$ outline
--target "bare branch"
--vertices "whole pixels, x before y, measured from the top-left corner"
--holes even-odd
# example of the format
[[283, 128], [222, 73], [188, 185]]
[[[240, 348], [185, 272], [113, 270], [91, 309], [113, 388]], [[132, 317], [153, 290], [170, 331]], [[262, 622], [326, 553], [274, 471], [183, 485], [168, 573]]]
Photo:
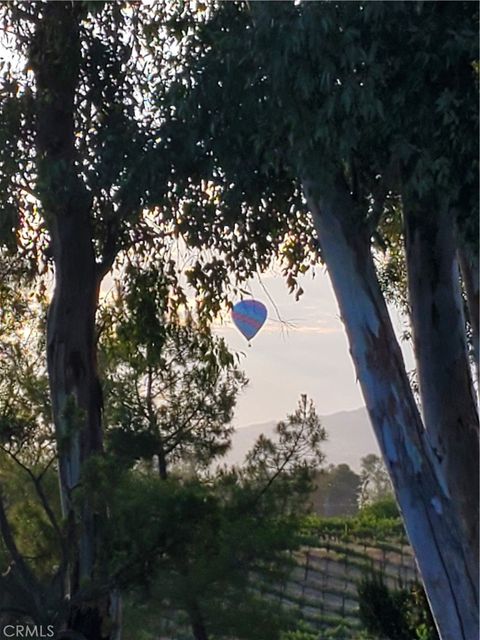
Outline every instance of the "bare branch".
[[17, 455], [2, 445], [0, 445], [0, 450], [1, 450], [12, 458], [17, 465], [29, 476], [35, 488], [38, 497], [46, 514], [60, 541], [62, 552], [62, 557], [65, 557], [67, 552], [65, 547], [63, 534], [53, 511], [49, 503], [42, 486], [41, 481], [50, 466], [55, 458], [52, 458], [42, 472], [38, 477], [33, 473], [31, 469], [20, 460]]

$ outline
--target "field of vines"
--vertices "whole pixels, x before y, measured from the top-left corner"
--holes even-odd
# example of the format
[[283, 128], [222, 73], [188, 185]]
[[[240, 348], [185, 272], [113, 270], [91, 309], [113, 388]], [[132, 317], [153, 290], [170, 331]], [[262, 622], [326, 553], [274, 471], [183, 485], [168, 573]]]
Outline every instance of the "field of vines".
[[278, 592], [266, 587], [264, 592], [266, 596], [276, 598], [281, 605], [296, 611], [299, 619], [304, 621], [311, 629], [327, 632], [329, 636], [352, 640], [358, 637], [360, 626], [358, 614], [358, 597], [357, 588], [361, 579], [375, 571], [383, 573], [388, 588], [397, 589], [418, 581], [418, 573], [410, 546], [404, 540], [371, 540], [351, 537], [347, 539], [329, 537], [318, 540], [316, 546], [308, 546], [295, 553], [295, 565], [286, 582]]
[[[312, 518], [306, 525], [301, 548], [285, 559], [285, 580], [276, 584], [264, 583], [256, 577], [251, 581], [255, 584], [254, 590], [268, 600], [288, 609], [303, 627], [313, 632], [319, 639], [356, 640], [367, 637], [361, 629], [359, 613], [358, 584], [366, 577], [381, 573], [387, 586], [391, 589], [401, 589], [418, 581], [419, 577], [412, 550], [406, 538], [399, 518], [367, 520], [363, 518], [332, 518], [326, 519]], [[145, 635], [149, 640], [153, 637], [157, 640], [190, 640], [191, 634], [187, 622], [180, 613], [171, 611], [171, 617], [164, 610], [160, 626], [162, 630], [159, 634]], [[148, 616], [146, 609], [139, 621], [145, 630]], [[151, 629], [158, 628], [159, 617], [153, 616]]]

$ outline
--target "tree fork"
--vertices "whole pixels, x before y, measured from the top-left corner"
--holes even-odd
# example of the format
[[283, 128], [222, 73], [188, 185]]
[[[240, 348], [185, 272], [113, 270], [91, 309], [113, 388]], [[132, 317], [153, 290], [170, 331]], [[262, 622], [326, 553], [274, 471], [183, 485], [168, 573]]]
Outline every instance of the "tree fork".
[[473, 557], [466, 555], [464, 541], [457, 525], [456, 512], [442, 478], [441, 470], [432, 453], [409, 383], [401, 353], [377, 279], [366, 229], [352, 226], [354, 205], [342, 176], [334, 186], [324, 193], [319, 193], [312, 182], [304, 181], [304, 189], [321, 245], [322, 254], [329, 272], [349, 341], [351, 354], [376, 436], [392, 481], [411, 543], [415, 551], [425, 587], [442, 640], [472, 640], [478, 636], [478, 596], [475, 584], [476, 565]]
[[[78, 506], [73, 499], [75, 489], [79, 486], [83, 464], [94, 454], [102, 451], [102, 398], [96, 363], [95, 320], [100, 282], [93, 241], [91, 198], [76, 171], [75, 124], [74, 120], [75, 98], [80, 72], [80, 22], [84, 3], [53, 2], [45, 4], [30, 51], [30, 61], [35, 74], [37, 88], [36, 141], [38, 177], [38, 190], [51, 236], [55, 269], [55, 287], [48, 314], [47, 333], [47, 356], [53, 415], [58, 447], [63, 515], [69, 523], [69, 546], [73, 555], [64, 594], [74, 602], [79, 600], [81, 582], [94, 580], [98, 540], [93, 511], [87, 498]], [[82, 634], [90, 640], [105, 640], [115, 633], [110, 616], [111, 597], [102, 596], [85, 606], [80, 602], [72, 606], [66, 622], [71, 631]]]

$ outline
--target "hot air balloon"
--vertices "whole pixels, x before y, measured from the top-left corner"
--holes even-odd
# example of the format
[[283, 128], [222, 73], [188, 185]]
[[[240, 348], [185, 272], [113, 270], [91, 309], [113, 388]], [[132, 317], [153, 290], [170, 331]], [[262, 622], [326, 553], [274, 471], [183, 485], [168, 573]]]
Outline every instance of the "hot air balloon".
[[262, 302], [251, 299], [249, 300], [243, 300], [235, 304], [232, 310], [232, 318], [235, 325], [248, 341], [249, 341], [256, 335], [263, 325], [267, 317], [267, 310], [265, 306]]

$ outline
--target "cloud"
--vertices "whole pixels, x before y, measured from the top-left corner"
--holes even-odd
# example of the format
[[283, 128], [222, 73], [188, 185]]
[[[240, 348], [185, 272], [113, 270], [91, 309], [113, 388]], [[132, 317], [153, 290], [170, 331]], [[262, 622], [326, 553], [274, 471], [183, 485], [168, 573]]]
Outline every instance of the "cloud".
[[[305, 324], [294, 322], [282, 322], [275, 320], [270, 320], [261, 328], [261, 333], [280, 334], [319, 334], [323, 335], [341, 333], [342, 329], [341, 325], [328, 325], [323, 322]], [[213, 326], [216, 331], [221, 333], [226, 332], [239, 331], [231, 321], [227, 320], [223, 322], [214, 322]]]

